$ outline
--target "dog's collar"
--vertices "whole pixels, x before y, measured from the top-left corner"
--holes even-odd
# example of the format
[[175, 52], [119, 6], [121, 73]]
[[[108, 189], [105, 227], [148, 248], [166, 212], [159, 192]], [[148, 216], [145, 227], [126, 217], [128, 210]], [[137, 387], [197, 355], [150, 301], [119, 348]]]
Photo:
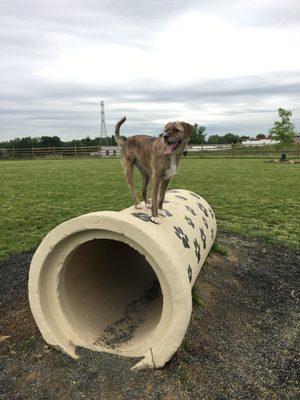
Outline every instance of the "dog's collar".
[[185, 148], [184, 148], [180, 150], [176, 150], [175, 148], [175, 152], [173, 153], [178, 154], [182, 153], [183, 154], [185, 150]]

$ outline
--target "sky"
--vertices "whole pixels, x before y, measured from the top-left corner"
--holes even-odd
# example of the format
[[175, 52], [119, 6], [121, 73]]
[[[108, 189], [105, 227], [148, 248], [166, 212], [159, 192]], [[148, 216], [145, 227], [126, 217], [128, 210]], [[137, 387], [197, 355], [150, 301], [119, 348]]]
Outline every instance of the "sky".
[[291, 109], [296, 129], [300, 131], [300, 0], [288, 0], [281, 2], [270, 0], [212, 0], [208, 1], [156, 0], [50, 0], [0, 0], [0, 141], [27, 136], [58, 135], [64, 140], [89, 136], [100, 136], [100, 100], [104, 100], [108, 133], [113, 134], [115, 123], [126, 114], [127, 120], [121, 129], [124, 135], [139, 134], [159, 135], [168, 121], [181, 120], [206, 126], [208, 135], [229, 133], [253, 136], [267, 132], [277, 118], [278, 107]]

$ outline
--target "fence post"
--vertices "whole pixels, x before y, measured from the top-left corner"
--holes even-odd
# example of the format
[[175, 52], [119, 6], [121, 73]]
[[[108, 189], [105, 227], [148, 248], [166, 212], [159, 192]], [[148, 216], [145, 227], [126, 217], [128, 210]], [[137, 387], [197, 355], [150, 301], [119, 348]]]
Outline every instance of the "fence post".
[[77, 147], [75, 144], [74, 149], [74, 153], [76, 159], [77, 157]]
[[32, 147], [32, 159], [34, 159], [34, 147]]
[[54, 158], [56, 154], [56, 150], [54, 145], [53, 147], [53, 156]]
[[101, 148], [100, 144], [96, 147], [98, 147], [98, 155], [100, 159], [101, 157]]
[[13, 159], [15, 160], [15, 147], [13, 147], [12, 150]]

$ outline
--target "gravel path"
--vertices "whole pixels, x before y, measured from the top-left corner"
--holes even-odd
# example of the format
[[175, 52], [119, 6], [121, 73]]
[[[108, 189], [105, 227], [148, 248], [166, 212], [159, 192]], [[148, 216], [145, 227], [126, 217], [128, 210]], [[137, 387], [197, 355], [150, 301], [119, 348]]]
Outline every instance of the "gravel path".
[[300, 255], [293, 250], [280, 245], [270, 246], [259, 241], [231, 234], [221, 233], [218, 241], [229, 249], [228, 256], [213, 253], [200, 273], [194, 289], [194, 305], [191, 323], [183, 344], [163, 370], [131, 372], [129, 368], [135, 364], [135, 360], [80, 349], [81, 359], [75, 361], [46, 345], [35, 325], [29, 309], [27, 294], [28, 267], [33, 253], [29, 252], [15, 255], [0, 265], [0, 347], [0, 399], [10, 400], [19, 399], [58, 399], [62, 400], [93, 399], [167, 399], [203, 399], [207, 400], [250, 399], [298, 399], [300, 362], [297, 356], [297, 322], [299, 327], [299, 284]]

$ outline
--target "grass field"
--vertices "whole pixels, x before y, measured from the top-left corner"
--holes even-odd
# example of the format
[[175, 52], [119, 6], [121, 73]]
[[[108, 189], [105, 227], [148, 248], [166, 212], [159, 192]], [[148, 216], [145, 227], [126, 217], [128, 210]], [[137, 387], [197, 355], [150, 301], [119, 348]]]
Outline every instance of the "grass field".
[[[131, 205], [131, 198], [121, 170], [120, 161], [115, 159], [97, 160], [4, 161], [0, 163], [1, 174], [0, 213], [0, 259], [6, 258], [11, 254], [37, 246], [45, 234], [61, 222], [84, 213], [102, 210], [120, 210]], [[218, 225], [220, 229], [241, 233], [245, 235], [261, 237], [272, 242], [284, 242], [299, 249], [300, 225], [300, 164], [278, 164], [266, 163], [262, 160], [242, 159], [183, 159], [179, 173], [171, 182], [170, 188], [186, 188], [203, 195], [211, 205], [216, 213]], [[137, 173], [138, 186], [140, 186], [140, 180]]]

